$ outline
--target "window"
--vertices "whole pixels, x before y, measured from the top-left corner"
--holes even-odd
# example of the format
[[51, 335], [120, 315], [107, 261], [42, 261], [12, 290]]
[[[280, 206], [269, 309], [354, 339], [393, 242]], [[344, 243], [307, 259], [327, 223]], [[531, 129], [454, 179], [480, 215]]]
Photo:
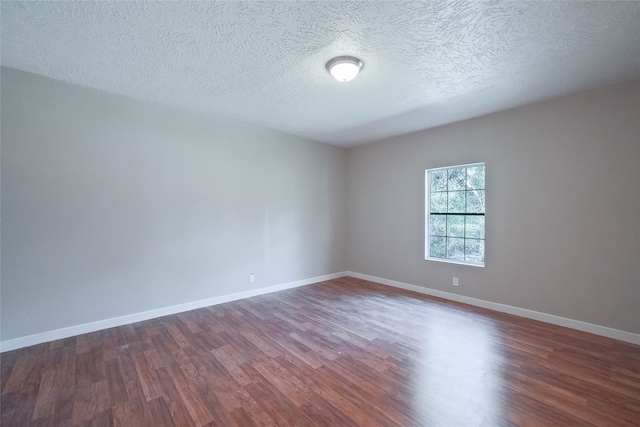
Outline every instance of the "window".
[[480, 266], [484, 266], [485, 240], [485, 163], [474, 164], [426, 170], [426, 242], [425, 259], [466, 264]]

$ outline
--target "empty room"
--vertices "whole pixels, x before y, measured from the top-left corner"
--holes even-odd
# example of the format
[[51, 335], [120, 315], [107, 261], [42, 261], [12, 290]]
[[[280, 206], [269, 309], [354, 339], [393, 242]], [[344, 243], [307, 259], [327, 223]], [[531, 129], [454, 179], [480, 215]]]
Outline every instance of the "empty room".
[[640, 426], [640, 2], [632, 1], [1, 1], [0, 150], [0, 424], [4, 427], [45, 426], [402, 426]]

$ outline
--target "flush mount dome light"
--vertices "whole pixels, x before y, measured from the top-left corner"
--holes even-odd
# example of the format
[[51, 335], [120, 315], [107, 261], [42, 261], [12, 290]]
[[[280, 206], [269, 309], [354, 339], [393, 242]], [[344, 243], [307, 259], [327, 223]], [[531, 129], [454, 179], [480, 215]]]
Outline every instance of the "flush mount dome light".
[[355, 57], [347, 56], [340, 56], [332, 59], [326, 64], [326, 68], [335, 79], [341, 82], [347, 82], [355, 78], [363, 66], [363, 62]]

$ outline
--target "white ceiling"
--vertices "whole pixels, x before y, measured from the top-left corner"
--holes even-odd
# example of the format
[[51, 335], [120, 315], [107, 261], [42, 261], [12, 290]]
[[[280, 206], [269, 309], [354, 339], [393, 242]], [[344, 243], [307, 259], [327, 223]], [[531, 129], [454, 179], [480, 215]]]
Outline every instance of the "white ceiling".
[[[208, 115], [245, 122], [340, 146], [352, 146], [593, 88], [640, 77], [640, 2], [590, 1], [470, 1], [434, 0], [427, 1], [299, 2], [51, 2], [3, 1], [1, 13], [1, 65], [101, 90], [157, 102]], [[337, 83], [325, 70], [325, 63], [334, 56], [347, 54], [359, 57], [365, 64], [361, 74], [351, 83]]]

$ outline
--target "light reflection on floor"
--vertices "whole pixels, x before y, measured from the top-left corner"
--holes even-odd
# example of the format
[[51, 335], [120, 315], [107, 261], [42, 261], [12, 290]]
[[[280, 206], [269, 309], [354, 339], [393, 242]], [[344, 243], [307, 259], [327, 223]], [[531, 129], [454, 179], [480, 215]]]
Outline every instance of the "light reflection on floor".
[[478, 315], [470, 317], [468, 312], [464, 313], [454, 308], [430, 305], [429, 310], [438, 311], [428, 319], [440, 319], [425, 324], [418, 334], [421, 338], [419, 341], [421, 348], [415, 353], [421, 355], [413, 360], [412, 403], [415, 418], [425, 425], [444, 426], [471, 426], [492, 425], [491, 420], [500, 415], [504, 406], [504, 392], [500, 375], [504, 363], [498, 339], [496, 322], [489, 318]]

